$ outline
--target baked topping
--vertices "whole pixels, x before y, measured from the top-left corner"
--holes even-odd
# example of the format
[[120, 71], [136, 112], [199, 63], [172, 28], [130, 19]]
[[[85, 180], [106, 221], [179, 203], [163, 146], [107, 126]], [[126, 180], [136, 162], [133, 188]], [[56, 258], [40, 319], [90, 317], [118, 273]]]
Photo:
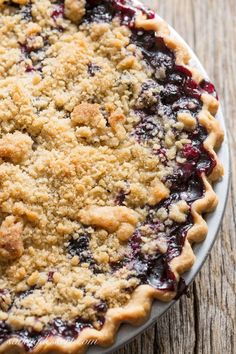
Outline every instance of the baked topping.
[[106, 230], [110, 233], [116, 232], [118, 237], [122, 241], [127, 241], [134, 232], [136, 226], [138, 222], [138, 214], [132, 210], [122, 206], [108, 207], [100, 207], [92, 206], [84, 210], [81, 210], [79, 214], [79, 220], [85, 225], [98, 227]]
[[99, 129], [104, 129], [106, 125], [106, 121], [100, 111], [99, 106], [100, 105], [96, 104], [81, 103], [80, 105], [76, 106], [71, 114], [71, 121], [74, 125], [78, 125], [96, 127]]
[[72, 22], [79, 23], [82, 19], [85, 14], [85, 0], [65, 0], [64, 4], [65, 8], [65, 17], [72, 21]]
[[180, 282], [170, 265], [171, 261], [181, 254], [188, 230], [194, 225], [191, 209], [193, 202], [204, 197], [205, 189], [202, 179], [203, 174], [210, 175], [216, 164], [215, 158], [205, 149], [204, 142], [208, 134], [199, 121], [199, 114], [203, 108], [202, 94], [207, 93], [216, 97], [214, 86], [206, 81], [195, 82], [189, 69], [177, 64], [175, 51], [168, 48], [162, 37], [157, 37], [154, 31], [135, 27], [136, 12], [145, 14], [151, 20], [154, 14], [142, 8], [138, 10], [128, 1], [73, 1], [24, 0], [0, 2], [0, 131], [0, 209], [2, 222], [0, 228], [0, 343], [13, 336], [21, 339], [28, 351], [43, 338], [57, 335], [73, 341], [84, 328], [102, 329], [106, 313], [111, 308], [126, 306], [135, 290], [140, 284], [148, 284], [160, 291], [177, 293]]
[[18, 258], [22, 255], [23, 251], [22, 232], [22, 223], [16, 221], [14, 217], [15, 216], [8, 216], [2, 223], [0, 227], [0, 261], [14, 260], [14, 259]]
[[7, 134], [1, 139], [0, 140], [0, 157], [6, 160], [8, 160], [14, 163], [20, 163], [28, 158], [32, 148], [33, 142], [31, 138], [29, 136], [16, 131], [16, 132], [8, 134]]

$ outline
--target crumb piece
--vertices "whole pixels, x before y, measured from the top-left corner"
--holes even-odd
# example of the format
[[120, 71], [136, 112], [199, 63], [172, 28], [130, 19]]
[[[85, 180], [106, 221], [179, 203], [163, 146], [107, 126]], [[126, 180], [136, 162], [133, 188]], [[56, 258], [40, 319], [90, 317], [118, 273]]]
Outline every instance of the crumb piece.
[[103, 128], [106, 126], [106, 122], [103, 116], [100, 111], [100, 107], [98, 104], [82, 103], [75, 107], [71, 115], [71, 121], [73, 125], [91, 126], [92, 127], [99, 128]]
[[9, 291], [5, 290], [4, 290], [0, 292], [0, 310], [4, 311], [4, 312], [8, 311], [8, 310], [10, 307], [12, 303], [12, 299], [11, 294]]
[[4, 261], [11, 260], [18, 258], [22, 255], [24, 249], [23, 246], [23, 242], [21, 236], [23, 227], [21, 222], [16, 222], [16, 218], [12, 216], [8, 216], [2, 223], [0, 229], [0, 259]]
[[130, 236], [132, 236], [139, 218], [138, 219], [138, 214], [134, 211], [126, 207], [121, 206], [115, 207], [102, 207], [92, 206], [85, 209], [80, 212], [79, 218], [82, 223], [86, 225], [91, 225], [96, 227], [100, 227], [106, 230], [111, 233], [116, 232], [118, 237], [121, 241], [125, 241], [129, 239]]
[[164, 237], [160, 237], [156, 240], [156, 244], [159, 251], [163, 254], [167, 252], [168, 248], [168, 243], [166, 238]]
[[53, 275], [53, 280], [55, 284], [56, 282], [56, 284], [60, 282], [61, 278], [61, 274], [59, 272], [55, 272]]
[[168, 148], [171, 148], [175, 143], [175, 138], [174, 133], [170, 130], [169, 129], [166, 133], [165, 138], [165, 143]]
[[124, 124], [126, 120], [125, 116], [121, 113], [117, 112], [113, 112], [108, 119], [110, 125], [114, 133], [116, 133], [116, 134], [120, 141], [124, 139], [126, 135], [126, 131], [124, 127]]
[[148, 254], [152, 255], [157, 253], [157, 250], [161, 253], [163, 254], [167, 252], [168, 246], [167, 240], [163, 237], [159, 237], [155, 240], [153, 240], [144, 244], [144, 245], [142, 248], [143, 251]]
[[84, 127], [81, 127], [77, 128], [76, 132], [76, 136], [79, 138], [90, 139], [92, 135], [92, 130], [88, 127], [82, 126]]
[[13, 207], [12, 210], [12, 212], [15, 214], [13, 215], [24, 216], [26, 217], [28, 221], [35, 223], [35, 222], [39, 221], [39, 216], [36, 212], [32, 211], [26, 206], [21, 202], [16, 202]]
[[169, 215], [170, 219], [171, 219], [177, 222], [182, 223], [186, 221], [187, 215], [188, 210], [189, 212], [189, 207], [186, 201], [182, 200], [176, 203], [177, 204], [172, 204], [170, 207], [170, 211]]
[[109, 256], [107, 252], [99, 252], [94, 254], [94, 259], [100, 264], [107, 264], [109, 261]]
[[19, 163], [23, 161], [28, 158], [29, 154], [32, 149], [33, 140], [27, 135], [20, 132], [15, 132], [13, 133], [7, 134], [1, 139], [0, 140], [0, 157], [3, 158], [7, 158], [11, 160], [11, 161], [15, 163]]
[[163, 207], [159, 209], [158, 208], [157, 214], [156, 214], [158, 218], [162, 221], [164, 221], [168, 218], [168, 214], [166, 209]]
[[140, 183], [132, 183], [130, 186], [130, 192], [128, 196], [129, 201], [134, 205], [141, 206], [145, 205], [147, 202], [147, 188], [146, 188]]
[[169, 189], [158, 179], [155, 179], [152, 183], [150, 191], [150, 196], [148, 202], [148, 204], [153, 206], [157, 204], [162, 200], [168, 197], [170, 193]]
[[6, 321], [8, 317], [7, 313], [3, 311], [0, 311], [0, 321]]
[[27, 272], [26, 274], [26, 269], [23, 267], [19, 267], [21, 268], [18, 268], [15, 274], [15, 279], [19, 281], [23, 280], [26, 276]]
[[191, 131], [195, 129], [196, 125], [196, 119], [190, 115], [191, 114], [184, 112], [182, 112], [177, 115], [177, 120], [182, 123], [183, 123], [185, 128], [187, 131]]
[[117, 68], [122, 70], [137, 69], [141, 69], [141, 67], [139, 63], [138, 65], [137, 59], [133, 56], [129, 56], [125, 58], [118, 64]]
[[29, 278], [28, 277], [27, 284], [31, 287], [37, 284], [39, 277], [39, 273], [40, 272], [36, 271], [34, 272], [33, 272]]
[[25, 323], [25, 317], [22, 315], [14, 316], [16, 315], [10, 314], [9, 314], [7, 322], [14, 330], [18, 330], [22, 328], [23, 328], [23, 327]]
[[80, 261], [78, 256], [74, 256], [73, 258], [72, 256], [71, 263], [72, 266], [77, 266], [78, 265]]
[[85, 13], [85, 0], [65, 0], [65, 16], [73, 22], [75, 22], [77, 23], [81, 21]]
[[31, 22], [30, 22], [27, 27], [26, 32], [28, 36], [36, 35], [36, 34], [40, 33], [42, 29], [41, 28], [38, 24]]

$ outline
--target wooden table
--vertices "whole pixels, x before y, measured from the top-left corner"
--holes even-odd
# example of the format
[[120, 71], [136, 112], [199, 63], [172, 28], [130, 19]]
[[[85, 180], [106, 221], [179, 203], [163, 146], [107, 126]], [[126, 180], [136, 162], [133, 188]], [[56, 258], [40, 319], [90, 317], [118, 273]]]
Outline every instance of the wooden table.
[[190, 299], [184, 297], [151, 328], [128, 345], [113, 354], [236, 354], [236, 224], [236, 0], [144, 0], [145, 3], [154, 9], [176, 29], [186, 40], [195, 51], [206, 68], [220, 95], [226, 120], [228, 126], [231, 145], [232, 167], [232, 184], [225, 217], [215, 246], [204, 267], [190, 288]]

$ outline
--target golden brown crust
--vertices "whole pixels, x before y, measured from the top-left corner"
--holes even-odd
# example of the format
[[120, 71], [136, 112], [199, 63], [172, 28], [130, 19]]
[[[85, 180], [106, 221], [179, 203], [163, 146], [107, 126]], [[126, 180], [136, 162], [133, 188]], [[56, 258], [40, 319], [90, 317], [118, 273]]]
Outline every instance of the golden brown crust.
[[2, 223], [0, 227], [0, 262], [2, 261], [6, 261], [13, 260], [20, 257], [22, 255], [24, 247], [23, 248], [23, 243], [21, 235], [22, 233], [22, 223], [16, 221], [15, 217], [13, 216], [8, 216]]
[[154, 179], [151, 185], [150, 194], [150, 196], [148, 200], [148, 204], [151, 205], [156, 205], [160, 202], [168, 197], [170, 193], [169, 189], [158, 179]]
[[80, 22], [85, 13], [85, 0], [65, 0], [64, 4], [65, 6], [65, 16], [73, 22], [77, 23]]
[[33, 143], [32, 139], [27, 135], [20, 132], [15, 132], [12, 134], [7, 134], [1, 139], [0, 140], [0, 157], [4, 159], [8, 159], [14, 163], [20, 163], [26, 159], [30, 153]]
[[81, 210], [79, 214], [79, 218], [82, 223], [88, 226], [92, 226], [99, 227], [106, 230], [110, 233], [116, 232], [118, 237], [122, 241], [127, 241], [133, 234], [139, 218], [136, 212], [126, 207], [122, 206], [108, 207], [110, 206], [101, 207], [94, 206]]
[[[154, 299], [158, 299], [164, 301], [169, 301], [175, 297], [176, 293], [158, 290], [146, 285], [140, 285], [134, 292], [132, 298], [126, 306], [122, 308], [116, 308], [108, 310], [106, 317], [106, 321], [103, 327], [100, 331], [93, 329], [86, 329], [81, 332], [78, 339], [70, 343], [58, 338], [49, 338], [41, 342], [32, 351], [33, 354], [44, 353], [71, 353], [84, 353], [88, 345], [93, 342], [104, 347], [110, 345], [114, 342], [116, 333], [119, 327], [122, 322], [127, 322], [134, 325], [139, 325], [147, 319]], [[192, 214], [194, 222], [193, 226], [188, 232], [182, 252], [180, 256], [172, 260], [171, 265], [172, 270], [178, 279], [181, 274], [187, 270], [193, 265], [195, 258], [191, 245], [194, 242], [201, 242], [207, 234], [207, 225], [201, 215], [214, 209], [217, 204], [217, 198], [211, 186], [211, 181], [217, 181], [223, 174], [223, 168], [216, 155], [215, 149], [220, 147], [223, 139], [223, 132], [219, 124], [213, 117], [216, 113], [218, 106], [218, 102], [212, 97], [206, 94], [202, 96], [203, 108], [199, 116], [199, 121], [206, 129], [208, 133], [208, 137], [204, 143], [205, 148], [213, 155], [216, 161], [216, 165], [209, 178], [203, 175], [203, 181], [206, 191], [204, 197], [193, 203], [192, 208]], [[188, 65], [189, 56], [187, 49], [170, 36], [168, 28], [164, 21], [159, 19], [151, 20], [146, 20], [142, 17], [137, 19], [136, 26], [150, 30], [154, 30], [164, 38], [166, 45], [175, 51], [178, 64], [184, 65]], [[14, 339], [14, 345], [11, 339], [0, 346], [0, 353], [16, 354], [25, 353], [21, 343]], [[190, 129], [194, 126], [194, 122], [189, 120], [185, 120], [182, 116], [181, 121]], [[74, 121], [79, 124], [78, 112], [74, 112]], [[195, 78], [197, 77], [196, 69], [192, 69], [188, 66], [188, 69], [192, 70]], [[130, 224], [135, 224], [134, 219]], [[85, 225], [88, 221], [84, 220]], [[184, 205], [182, 207], [184, 214]]]

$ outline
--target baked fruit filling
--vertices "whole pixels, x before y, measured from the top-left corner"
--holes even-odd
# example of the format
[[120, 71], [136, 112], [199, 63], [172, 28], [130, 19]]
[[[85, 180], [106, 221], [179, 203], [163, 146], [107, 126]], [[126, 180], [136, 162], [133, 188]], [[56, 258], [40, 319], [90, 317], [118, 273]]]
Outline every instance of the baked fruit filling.
[[205, 92], [217, 98], [214, 86], [205, 80], [197, 83], [188, 69], [177, 64], [175, 52], [167, 47], [162, 37], [157, 37], [154, 31], [135, 27], [135, 19], [138, 11], [153, 19], [153, 13], [142, 8], [137, 9], [128, 1], [67, 0], [63, 1], [33, 0], [0, 1], [0, 218], [0, 344], [13, 337], [20, 339], [27, 351], [33, 349], [41, 339], [57, 335], [69, 341], [76, 339], [81, 331], [87, 328], [102, 329], [108, 309], [126, 306], [135, 290], [140, 284], [147, 284], [163, 292], [168, 291], [178, 294], [181, 282], [171, 269], [170, 262], [181, 254], [188, 230], [193, 226], [192, 204], [204, 196], [205, 190], [202, 176], [211, 174], [216, 164], [215, 158], [203, 146], [208, 134], [197, 118], [203, 107], [201, 97]]

